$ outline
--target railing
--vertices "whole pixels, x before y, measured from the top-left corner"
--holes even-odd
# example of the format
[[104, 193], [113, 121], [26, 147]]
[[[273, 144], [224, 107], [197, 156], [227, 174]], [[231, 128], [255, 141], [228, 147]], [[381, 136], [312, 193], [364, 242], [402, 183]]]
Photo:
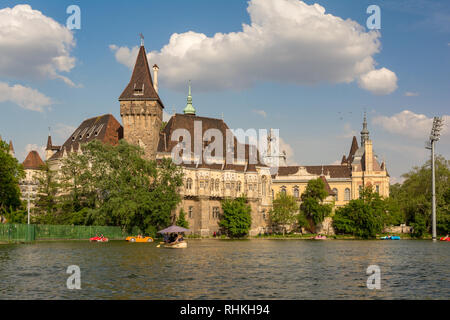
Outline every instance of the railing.
[[77, 240], [88, 239], [97, 235], [103, 234], [106, 237], [113, 240], [125, 239], [128, 235], [122, 228], [113, 226], [80, 226], [58, 225], [8, 224], [0, 224], [0, 242], [29, 242], [37, 240]]

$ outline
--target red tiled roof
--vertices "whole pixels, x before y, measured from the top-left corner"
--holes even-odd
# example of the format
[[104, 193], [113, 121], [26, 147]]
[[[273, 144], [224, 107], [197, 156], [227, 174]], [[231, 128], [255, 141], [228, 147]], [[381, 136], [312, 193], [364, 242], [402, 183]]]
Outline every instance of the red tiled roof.
[[38, 152], [33, 150], [29, 152], [23, 164], [24, 169], [30, 169], [37, 170], [41, 169], [42, 168], [40, 167], [45, 165], [38, 153]]

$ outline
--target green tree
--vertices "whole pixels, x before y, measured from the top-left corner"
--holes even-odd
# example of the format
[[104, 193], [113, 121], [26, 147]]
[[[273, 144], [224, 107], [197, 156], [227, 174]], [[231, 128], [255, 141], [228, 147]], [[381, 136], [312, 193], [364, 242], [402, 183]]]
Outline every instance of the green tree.
[[324, 204], [323, 202], [328, 195], [328, 193], [325, 186], [325, 182], [320, 178], [308, 181], [307, 187], [301, 196], [301, 201], [300, 210], [305, 217], [310, 220], [316, 225], [322, 222], [326, 216], [330, 215], [332, 211], [332, 204]]
[[[391, 186], [390, 193], [392, 200], [396, 202], [404, 217], [404, 221], [410, 225], [414, 223], [417, 227], [425, 225], [425, 233], [431, 231], [431, 161], [428, 161], [420, 167], [415, 167], [409, 172], [401, 176], [406, 180], [401, 184], [396, 184]], [[441, 156], [436, 156], [436, 205], [437, 233], [444, 234], [450, 233], [450, 161]]]
[[372, 187], [365, 187], [361, 193], [359, 199], [352, 200], [345, 206], [337, 209], [335, 214], [333, 217], [333, 225], [337, 233], [351, 234], [357, 237], [364, 238], [374, 238], [378, 233], [382, 232], [386, 218], [386, 206], [383, 200], [378, 193], [372, 191]]
[[9, 153], [9, 145], [0, 139], [0, 215], [6, 215], [6, 213], [15, 211], [21, 207], [22, 203], [20, 198], [21, 194], [19, 186], [19, 182], [24, 176], [23, 166], [13, 157]]
[[189, 229], [189, 224], [185, 217], [185, 213], [183, 209], [181, 207], [179, 214], [179, 215], [176, 221], [176, 225], [184, 228]]
[[228, 199], [223, 201], [222, 204], [223, 215], [221, 220], [219, 221], [219, 225], [229, 237], [233, 238], [237, 238], [246, 236], [251, 226], [251, 208], [247, 201], [246, 197], [241, 197], [234, 199]]
[[139, 228], [142, 232], [153, 235], [157, 229], [164, 228], [171, 224], [171, 214], [180, 200], [178, 189], [182, 184], [182, 171], [169, 159], [163, 159], [158, 163], [144, 159], [143, 150], [136, 146], [130, 145], [123, 140], [116, 146], [105, 144], [95, 140], [84, 146], [82, 154], [69, 156], [64, 163], [65, 181], [68, 187], [70, 196], [69, 207], [73, 208], [76, 213], [75, 221], [80, 221], [84, 219], [86, 224], [120, 226], [130, 231], [135, 227]]
[[271, 223], [276, 226], [281, 227], [283, 231], [283, 236], [285, 233], [285, 225], [291, 224], [296, 221], [296, 217], [298, 213], [298, 205], [294, 197], [285, 193], [279, 193], [276, 198], [273, 202], [273, 207], [269, 212]]
[[[59, 184], [56, 178], [56, 172], [51, 170], [47, 162], [43, 165], [40, 174], [37, 176], [38, 184], [39, 185], [34, 210], [35, 214], [34, 218], [36, 222], [44, 224], [58, 224], [59, 208], [58, 196], [59, 188]], [[59, 223], [63, 223], [63, 221], [59, 221]]]

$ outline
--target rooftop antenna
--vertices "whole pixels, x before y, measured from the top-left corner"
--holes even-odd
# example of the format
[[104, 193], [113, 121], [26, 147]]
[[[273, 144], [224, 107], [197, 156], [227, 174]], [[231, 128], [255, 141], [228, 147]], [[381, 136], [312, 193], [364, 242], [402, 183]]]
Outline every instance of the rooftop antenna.
[[141, 46], [144, 46], [144, 37], [142, 33], [139, 34], [141, 41]]

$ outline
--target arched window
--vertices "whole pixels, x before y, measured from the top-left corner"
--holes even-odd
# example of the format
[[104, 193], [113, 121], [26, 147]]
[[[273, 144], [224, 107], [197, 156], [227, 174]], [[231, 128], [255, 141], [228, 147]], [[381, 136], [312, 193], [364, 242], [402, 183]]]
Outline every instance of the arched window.
[[298, 186], [295, 186], [293, 192], [295, 198], [299, 198], [299, 190]]
[[337, 188], [333, 188], [332, 190], [334, 194], [335, 200], [338, 201], [338, 192]]
[[262, 189], [262, 195], [265, 196], [266, 196], [266, 177], [263, 177], [262, 182], [262, 187], [261, 185]]
[[350, 189], [348, 188], [345, 189], [344, 199], [345, 201], [349, 201], [350, 199]]
[[190, 178], [189, 177], [186, 181], [186, 189], [188, 189], [188, 190], [192, 189], [192, 179]]
[[205, 186], [204, 180], [200, 180], [200, 188], [204, 188], [204, 184]]
[[376, 185], [376, 192], [379, 193], [380, 189], [379, 185]]
[[286, 187], [284, 186], [282, 186], [280, 192], [281, 194], [286, 195]]

